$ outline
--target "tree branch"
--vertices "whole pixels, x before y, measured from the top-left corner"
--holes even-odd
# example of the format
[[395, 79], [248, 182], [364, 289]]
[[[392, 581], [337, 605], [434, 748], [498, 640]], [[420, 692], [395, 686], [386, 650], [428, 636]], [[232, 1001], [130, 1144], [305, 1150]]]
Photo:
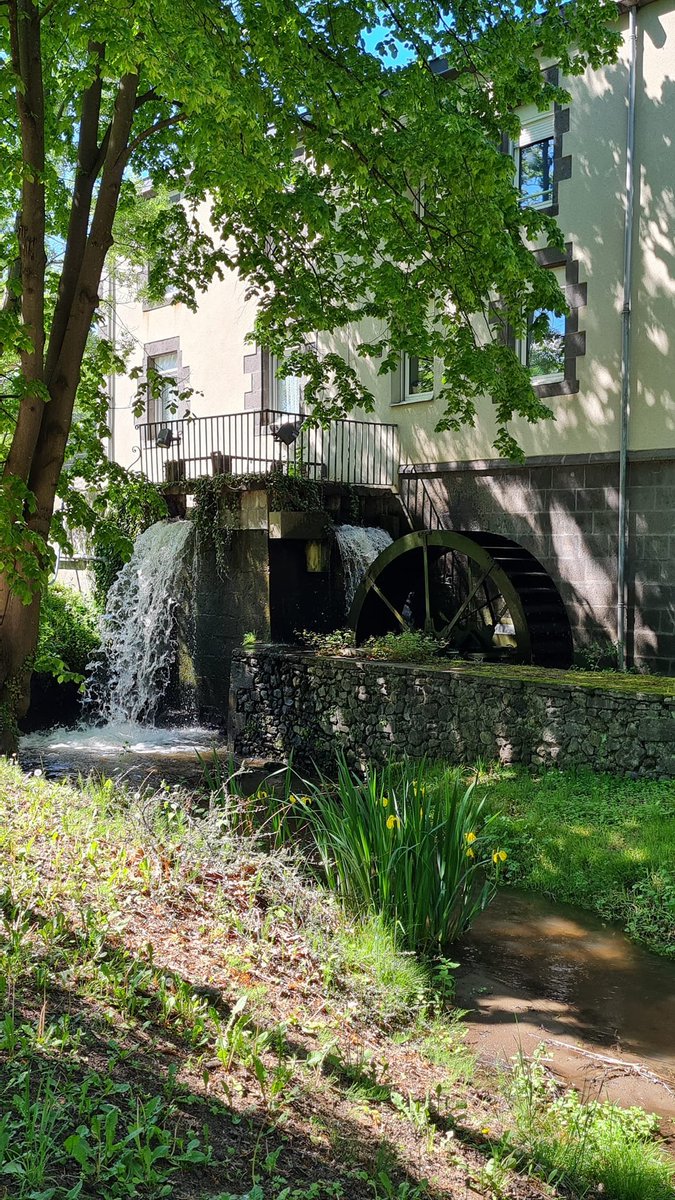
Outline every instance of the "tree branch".
[[128, 159], [136, 148], [143, 142], [155, 134], [180, 122], [187, 118], [186, 112], [181, 112], [169, 117], [165, 118], [148, 127], [136, 136], [130, 143], [126, 151], [126, 158]]
[[[17, 227], [19, 246], [21, 289], [21, 312], [32, 346], [21, 352], [21, 371], [28, 384], [42, 382], [44, 367], [44, 350], [45, 226], [45, 149], [44, 100], [39, 13], [32, 0], [11, 0], [9, 8], [10, 41], [12, 65], [16, 79], [15, 96], [20, 128], [23, 166], [20, 212]], [[28, 389], [20, 408], [4, 472], [27, 481], [40, 428], [44, 405], [43, 397]]]
[[102, 44], [92, 43], [89, 49], [96, 61], [94, 79], [83, 95], [79, 132], [77, 167], [73, 191], [64, 259], [50, 335], [46, 366], [46, 378], [48, 383], [61, 349], [85, 249], [94, 185], [103, 164], [102, 149], [98, 145], [98, 132], [102, 91], [101, 67], [106, 50]]

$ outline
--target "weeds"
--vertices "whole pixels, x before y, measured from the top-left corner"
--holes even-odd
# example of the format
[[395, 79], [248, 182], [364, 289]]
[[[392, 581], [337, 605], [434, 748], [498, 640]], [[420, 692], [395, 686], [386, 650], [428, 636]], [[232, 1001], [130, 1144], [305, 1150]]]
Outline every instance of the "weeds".
[[116, 1081], [112, 1073], [83, 1072], [70, 1061], [56, 1069], [37, 1050], [41, 1041], [34, 1028], [21, 1027], [0, 1086], [0, 1176], [13, 1181], [15, 1200], [51, 1199], [74, 1200], [82, 1194], [106, 1196], [106, 1200], [145, 1194], [156, 1196], [171, 1195], [170, 1179], [179, 1171], [209, 1163], [210, 1151], [198, 1138], [179, 1135], [175, 1111], [160, 1096], [136, 1096], [127, 1082]]
[[515, 1060], [506, 1091], [513, 1119], [513, 1129], [508, 1138], [515, 1151], [525, 1156], [534, 1171], [556, 1185], [580, 1197], [598, 1195], [598, 1188], [613, 1200], [672, 1200], [675, 1183], [675, 1167], [666, 1158], [654, 1139], [659, 1121], [638, 1108], [624, 1108], [595, 1100], [584, 1102], [574, 1090], [561, 1093], [543, 1063], [544, 1047], [540, 1047], [530, 1061], [521, 1052]]

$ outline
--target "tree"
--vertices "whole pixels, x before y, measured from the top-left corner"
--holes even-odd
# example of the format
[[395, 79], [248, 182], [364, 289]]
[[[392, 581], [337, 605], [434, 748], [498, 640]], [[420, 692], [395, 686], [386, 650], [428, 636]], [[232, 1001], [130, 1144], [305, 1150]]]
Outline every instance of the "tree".
[[[499, 451], [514, 452], [507, 424], [516, 413], [533, 420], [546, 415], [514, 354], [498, 335], [501, 321], [521, 331], [531, 310], [565, 308], [556, 284], [528, 253], [527, 240], [543, 234], [557, 244], [561, 236], [550, 219], [519, 206], [510, 160], [499, 151], [502, 135], [517, 130], [513, 107], [564, 98], [540, 71], [540, 52], [571, 73], [610, 60], [618, 40], [607, 24], [614, 11], [600, 0], [461, 0], [108, 0], [99, 6], [77, 0], [0, 0], [0, 109], [3, 172], [0, 184], [0, 265], [5, 283], [0, 325], [4, 385], [1, 435], [6, 448], [0, 504], [0, 709], [21, 713], [37, 636], [40, 590], [49, 562], [48, 539], [66, 455], [72, 451], [74, 406], [93, 332], [103, 361], [99, 292], [104, 264], [119, 226], [135, 228], [152, 265], [150, 287], [171, 287], [190, 305], [215, 272], [238, 268], [259, 304], [257, 338], [310, 380], [307, 392], [320, 419], [372, 402], [353, 368], [334, 354], [316, 355], [314, 334], [351, 325], [368, 331], [359, 353], [378, 356], [382, 373], [392, 369], [401, 350], [444, 360], [445, 428], [475, 418], [474, 397], [488, 393], [496, 404]], [[138, 181], [180, 190], [184, 201], [139, 218]], [[199, 227], [194, 209], [208, 198], [215, 236]], [[431, 63], [441, 54], [447, 61], [442, 74]]]

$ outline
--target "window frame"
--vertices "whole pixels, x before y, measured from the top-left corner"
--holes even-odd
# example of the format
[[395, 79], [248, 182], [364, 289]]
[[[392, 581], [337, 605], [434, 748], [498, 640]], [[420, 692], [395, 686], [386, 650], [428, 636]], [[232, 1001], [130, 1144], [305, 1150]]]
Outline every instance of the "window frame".
[[[412, 355], [402, 351], [400, 365], [400, 386], [398, 390], [398, 395], [392, 402], [393, 406], [404, 404], [410, 404], [427, 402], [433, 400], [436, 392], [435, 379], [432, 389], [422, 392], [412, 392], [408, 390], [409, 366], [411, 358], [429, 357]], [[435, 360], [432, 359], [432, 368], [435, 378]]]
[[[179, 419], [178, 414], [180, 403], [179, 394], [180, 354], [179, 347], [147, 355], [146, 374], [151, 371], [156, 375], [166, 379], [166, 384], [162, 384], [162, 391], [159, 396], [150, 398], [156, 403], [159, 410], [156, 420], [157, 423], [165, 423]], [[169, 357], [175, 358], [175, 366], [170, 369], [164, 369], [155, 366], [157, 359]], [[175, 411], [169, 411], [172, 405]]]
[[[568, 328], [568, 319], [564, 314], [562, 318], [564, 323], [563, 340], [563, 367], [558, 371], [530, 377], [530, 382], [534, 388], [562, 383], [567, 379], [566, 369]], [[516, 352], [521, 363], [525, 368], [529, 369], [530, 343], [530, 323], [528, 319], [528, 330], [524, 336], [516, 339]], [[554, 266], [547, 268], [554, 272], [563, 293], [567, 297], [567, 290], [564, 266]], [[552, 310], [538, 309], [533, 317], [542, 312], [548, 312], [557, 317]]]
[[[553, 107], [548, 112], [542, 112], [522, 123], [521, 130], [517, 143], [512, 145], [512, 157], [514, 161], [514, 181], [519, 194], [521, 207], [547, 210], [554, 206], [556, 194], [555, 188], [556, 180], [556, 142], [555, 111]], [[552, 151], [551, 156], [549, 188], [537, 194], [539, 199], [523, 196], [521, 188], [522, 178], [522, 151], [531, 146], [538, 145], [545, 142], [550, 143]]]

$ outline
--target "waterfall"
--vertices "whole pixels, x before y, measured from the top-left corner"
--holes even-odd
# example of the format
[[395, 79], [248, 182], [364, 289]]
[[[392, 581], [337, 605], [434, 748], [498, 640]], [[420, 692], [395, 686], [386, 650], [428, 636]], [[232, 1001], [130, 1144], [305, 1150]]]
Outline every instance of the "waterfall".
[[347, 525], [340, 525], [335, 530], [343, 565], [345, 598], [345, 612], [349, 612], [358, 586], [368, 567], [382, 551], [392, 543], [392, 538], [386, 531], [378, 527], [367, 527]]
[[188, 555], [193, 529], [191, 521], [166, 521], [154, 523], [137, 538], [131, 559], [125, 564], [110, 590], [102, 623], [102, 652], [89, 683], [86, 699], [106, 722], [153, 723], [167, 687], [176, 654], [176, 626], [181, 600], [185, 595], [185, 580]]

